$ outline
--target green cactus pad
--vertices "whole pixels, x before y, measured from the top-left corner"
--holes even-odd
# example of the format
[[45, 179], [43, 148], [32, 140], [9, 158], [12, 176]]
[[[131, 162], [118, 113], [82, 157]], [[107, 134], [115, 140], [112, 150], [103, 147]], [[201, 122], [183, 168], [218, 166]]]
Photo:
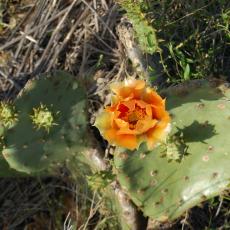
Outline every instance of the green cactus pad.
[[[74, 78], [66, 73], [58, 71], [51, 75], [43, 75], [38, 79], [29, 81], [14, 103], [16, 111], [18, 111], [18, 118], [14, 125], [5, 132], [4, 137], [4, 147], [2, 153], [4, 157], [9, 164], [11, 168], [21, 172], [32, 173], [57, 165], [64, 160], [71, 161], [78, 161], [78, 166], [81, 160], [77, 158], [81, 155], [80, 153], [87, 144], [87, 130], [86, 103], [86, 95], [85, 91]], [[39, 115], [43, 114], [44, 119]], [[35, 112], [40, 113], [36, 116]]]
[[[142, 209], [145, 215], [156, 220], [161, 221], [172, 220], [180, 216], [188, 209], [220, 193], [227, 188], [230, 182], [230, 107], [230, 88], [225, 84], [220, 84], [217, 82], [196, 81], [171, 88], [162, 93], [166, 98], [166, 105], [172, 117], [172, 131], [170, 135], [176, 139], [179, 131], [180, 140], [175, 142], [175, 146], [166, 146], [162, 145], [149, 152], [144, 144], [136, 151], [131, 151], [119, 149], [115, 154], [114, 159], [119, 181], [136, 205]], [[169, 149], [171, 156], [167, 156]], [[179, 143], [183, 145], [180, 149]]]

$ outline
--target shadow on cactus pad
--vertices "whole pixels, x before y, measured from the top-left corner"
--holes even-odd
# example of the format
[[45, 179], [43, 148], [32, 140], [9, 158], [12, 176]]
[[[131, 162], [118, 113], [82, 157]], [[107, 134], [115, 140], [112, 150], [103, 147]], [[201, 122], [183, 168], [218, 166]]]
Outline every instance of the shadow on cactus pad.
[[[217, 135], [215, 128], [215, 125], [211, 124], [207, 122], [201, 123], [197, 121], [194, 121], [193, 123], [179, 130], [183, 133], [184, 141], [187, 142], [204, 142], [205, 144], [205, 140], [209, 139], [215, 135]], [[195, 134], [197, 135], [194, 135]]]

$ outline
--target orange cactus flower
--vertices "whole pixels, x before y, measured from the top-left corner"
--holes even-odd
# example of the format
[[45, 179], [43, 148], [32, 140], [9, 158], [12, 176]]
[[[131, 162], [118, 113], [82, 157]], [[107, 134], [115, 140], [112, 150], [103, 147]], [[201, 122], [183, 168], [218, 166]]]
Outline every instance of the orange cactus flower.
[[102, 135], [109, 143], [130, 149], [130, 150], [137, 149], [142, 142], [146, 142], [150, 150], [165, 139], [169, 130], [170, 124], [170, 117], [168, 113], [165, 109], [165, 100], [160, 97], [152, 88], [146, 86], [145, 81], [141, 80], [135, 80], [131, 79], [124, 82], [115, 83], [111, 84], [111, 90], [113, 91], [112, 102], [111, 106], [106, 107], [104, 111], [96, 119], [95, 125], [100, 131]]

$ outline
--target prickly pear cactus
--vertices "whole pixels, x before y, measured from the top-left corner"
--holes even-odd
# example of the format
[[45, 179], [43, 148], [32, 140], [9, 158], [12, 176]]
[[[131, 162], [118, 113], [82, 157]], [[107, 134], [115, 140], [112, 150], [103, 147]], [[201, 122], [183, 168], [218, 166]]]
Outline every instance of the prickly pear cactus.
[[152, 54], [160, 50], [159, 46], [158, 45], [158, 41], [156, 36], [156, 32], [155, 30], [148, 21], [142, 9], [142, 2], [138, 1], [135, 2], [135, 3], [131, 0], [116, 0], [121, 6], [122, 8], [126, 10], [126, 15], [131, 22], [133, 26], [136, 36], [135, 36], [142, 51], [146, 53]]
[[148, 152], [144, 143], [137, 151], [128, 151], [124, 149], [118, 149], [114, 156], [116, 169], [118, 174], [118, 179], [136, 205], [142, 209], [145, 215], [156, 220], [161, 221], [172, 220], [180, 216], [187, 210], [203, 201], [220, 193], [230, 185], [230, 132], [230, 88], [225, 84], [220, 84], [216, 82], [195, 81], [164, 91], [163, 94], [166, 98], [167, 108], [171, 114], [172, 118], [172, 132], [167, 144], [159, 146], [151, 151]]
[[20, 172], [31, 173], [39, 171], [47, 168], [49, 169], [63, 161], [70, 162], [74, 161], [78, 165], [82, 163], [81, 153], [90, 142], [87, 132], [86, 99], [86, 92], [74, 78], [66, 73], [58, 71], [51, 75], [46, 75], [42, 76], [38, 79], [32, 80], [27, 84], [14, 103], [14, 109], [17, 114], [17, 118], [11, 123], [9, 128], [5, 130], [4, 134], [2, 155], [8, 163], [10, 167]]

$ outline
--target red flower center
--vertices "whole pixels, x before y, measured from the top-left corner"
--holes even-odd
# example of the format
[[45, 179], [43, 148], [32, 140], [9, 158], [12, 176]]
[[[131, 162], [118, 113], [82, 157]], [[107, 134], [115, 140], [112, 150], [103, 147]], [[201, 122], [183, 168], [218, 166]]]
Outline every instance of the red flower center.
[[117, 117], [129, 123], [129, 128], [131, 129], [135, 129], [137, 124], [138, 120], [142, 120], [145, 119], [146, 115], [146, 109], [144, 108], [142, 108], [136, 104], [135, 103], [135, 107], [133, 111], [130, 111], [128, 107], [120, 103], [118, 111], [119, 110], [121, 112], [119, 116]]

